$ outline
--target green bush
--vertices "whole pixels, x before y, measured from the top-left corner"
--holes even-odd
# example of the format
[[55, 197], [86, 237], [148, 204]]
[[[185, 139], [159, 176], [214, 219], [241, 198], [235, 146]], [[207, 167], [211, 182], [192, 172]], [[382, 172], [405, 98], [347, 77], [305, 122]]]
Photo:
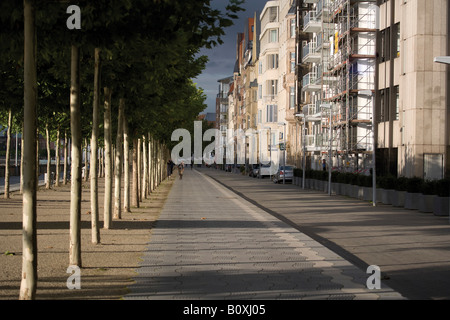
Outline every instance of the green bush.
[[428, 180], [430, 181], [424, 181], [422, 180], [420, 187], [422, 194], [426, 195], [430, 195], [437, 194], [436, 185], [436, 181]]
[[435, 194], [439, 196], [440, 197], [449, 197], [450, 195], [450, 180], [448, 179], [444, 179], [436, 181], [435, 186]]
[[412, 177], [414, 178], [408, 178], [406, 182], [406, 191], [410, 193], [420, 193], [421, 191], [422, 181], [423, 180], [417, 177]]
[[398, 177], [396, 180], [394, 187], [395, 190], [398, 191], [406, 191], [407, 189], [407, 184], [408, 178], [404, 177]]
[[377, 186], [378, 188], [387, 189], [394, 189], [397, 182], [397, 178], [391, 175], [387, 175], [389, 176], [383, 176], [377, 177]]

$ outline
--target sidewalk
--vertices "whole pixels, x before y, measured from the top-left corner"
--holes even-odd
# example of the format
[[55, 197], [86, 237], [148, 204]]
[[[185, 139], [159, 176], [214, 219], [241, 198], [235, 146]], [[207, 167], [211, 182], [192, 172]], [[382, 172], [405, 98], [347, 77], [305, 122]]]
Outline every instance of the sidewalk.
[[[206, 175], [215, 169], [195, 170], [186, 169], [182, 180], [177, 180], [173, 186], [166, 203], [151, 235], [147, 250], [137, 271], [136, 283], [129, 287], [130, 292], [124, 299], [235, 299], [318, 299], [402, 299], [403, 297], [382, 282], [381, 289], [370, 290], [366, 288], [366, 281], [370, 275], [347, 261], [313, 239], [255, 205], [243, 199]], [[258, 181], [248, 180], [257, 188]]]
[[364, 270], [370, 265], [378, 265], [385, 279], [385, 283], [409, 299], [450, 299], [450, 227], [447, 217], [439, 217], [432, 214], [380, 204], [374, 207], [368, 202], [342, 196], [329, 196], [325, 193], [311, 190], [304, 190], [300, 187], [291, 184], [277, 185], [267, 179], [261, 180], [213, 169], [203, 169], [203, 173], [212, 177], [237, 194], [242, 196], [264, 210], [282, 219], [298, 230], [306, 234]]

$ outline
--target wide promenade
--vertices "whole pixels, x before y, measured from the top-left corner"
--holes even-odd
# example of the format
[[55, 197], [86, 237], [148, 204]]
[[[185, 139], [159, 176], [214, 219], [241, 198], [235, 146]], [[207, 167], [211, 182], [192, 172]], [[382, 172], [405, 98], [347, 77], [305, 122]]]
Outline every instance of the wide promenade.
[[[236, 183], [249, 183], [244, 187], [254, 191], [262, 186], [268, 186], [267, 182], [209, 169], [191, 170], [187, 167], [183, 179], [175, 182], [159, 218], [150, 236], [148, 247], [137, 270], [136, 283], [129, 287], [130, 292], [125, 299], [212, 299], [216, 300], [230, 299], [234, 300], [247, 299], [403, 299], [402, 295], [393, 290], [382, 280], [380, 289], [368, 289], [366, 285], [369, 274], [283, 220], [240, 196], [209, 176], [219, 180], [225, 177], [235, 179]], [[271, 190], [280, 186], [270, 185]], [[269, 193], [261, 196], [269, 198]]]

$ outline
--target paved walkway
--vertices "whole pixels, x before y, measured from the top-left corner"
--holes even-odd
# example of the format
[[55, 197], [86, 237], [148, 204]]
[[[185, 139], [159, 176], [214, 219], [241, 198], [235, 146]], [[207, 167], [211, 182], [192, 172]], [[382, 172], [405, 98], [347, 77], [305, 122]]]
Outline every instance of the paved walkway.
[[215, 300], [230, 299], [386, 299], [402, 299], [402, 296], [382, 283], [380, 289], [368, 290], [366, 284], [369, 274], [347, 261], [308, 236], [232, 192], [200, 171], [187, 169], [183, 180], [177, 180], [172, 189], [156, 226], [152, 231], [147, 251], [144, 256], [133, 286], [125, 299], [211, 299]]

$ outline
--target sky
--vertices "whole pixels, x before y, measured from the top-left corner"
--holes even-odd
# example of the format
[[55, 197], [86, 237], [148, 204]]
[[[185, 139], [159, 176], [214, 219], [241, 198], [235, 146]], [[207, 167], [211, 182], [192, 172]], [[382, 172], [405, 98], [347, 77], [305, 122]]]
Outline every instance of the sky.
[[[193, 80], [198, 87], [202, 88], [207, 97], [205, 103], [208, 107], [202, 113], [210, 112], [215, 113], [216, 96], [218, 92], [219, 83], [216, 81], [233, 75], [233, 71], [236, 58], [236, 41], [237, 33], [244, 32], [245, 24], [248, 18], [253, 17], [255, 12], [260, 13], [267, 0], [245, 0], [243, 6], [246, 10], [238, 13], [239, 19], [234, 21], [234, 25], [225, 29], [226, 34], [223, 38], [223, 44], [211, 49], [203, 49], [200, 54], [209, 56], [209, 60], [203, 73]], [[211, 4], [213, 8], [224, 9], [229, 0], [211, 0]]]

